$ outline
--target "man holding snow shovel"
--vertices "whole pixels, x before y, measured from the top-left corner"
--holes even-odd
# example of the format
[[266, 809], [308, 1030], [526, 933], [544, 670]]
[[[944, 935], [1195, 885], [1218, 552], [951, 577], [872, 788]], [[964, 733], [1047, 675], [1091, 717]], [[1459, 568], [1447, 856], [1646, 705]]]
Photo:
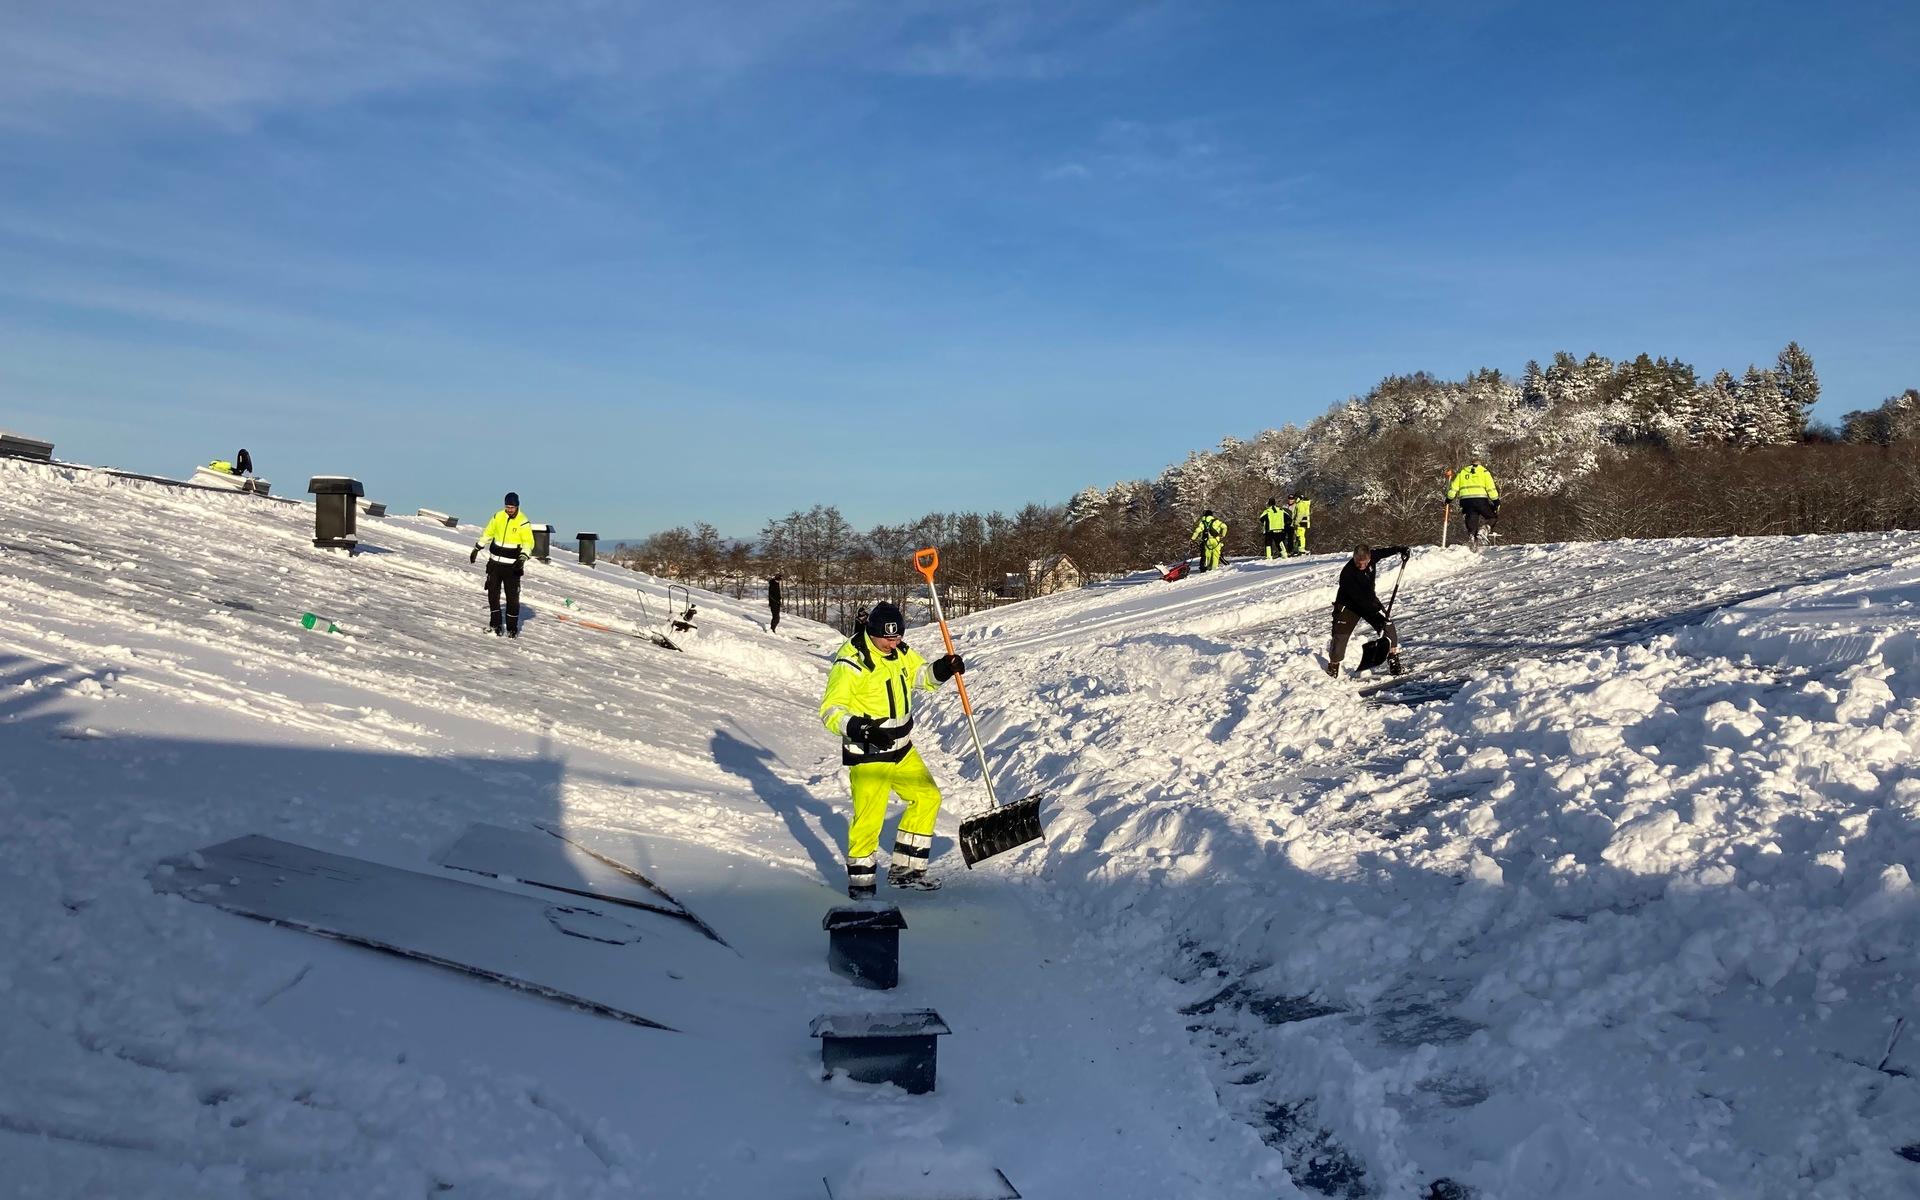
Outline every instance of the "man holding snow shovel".
[[897, 605], [883, 601], [872, 608], [864, 624], [841, 649], [830, 668], [820, 714], [827, 729], [841, 737], [843, 764], [848, 765], [853, 808], [846, 853], [849, 898], [870, 899], [876, 895], [876, 855], [890, 795], [897, 793], [908, 805], [897, 829], [888, 876], [890, 886], [928, 890], [936, 886], [926, 875], [941, 793], [910, 739], [915, 694], [935, 690], [965, 669], [960, 656], [951, 652], [930, 663], [903, 642], [904, 618]]
[[1341, 664], [1350, 637], [1358, 622], [1364, 619], [1375, 631], [1385, 634], [1389, 644], [1388, 667], [1393, 675], [1403, 672], [1397, 632], [1377, 597], [1375, 573], [1379, 559], [1399, 555], [1403, 568], [1411, 550], [1403, 546], [1375, 548], [1360, 544], [1342, 569], [1332, 615], [1332, 630], [1326, 670], [1330, 677], [1338, 678]]

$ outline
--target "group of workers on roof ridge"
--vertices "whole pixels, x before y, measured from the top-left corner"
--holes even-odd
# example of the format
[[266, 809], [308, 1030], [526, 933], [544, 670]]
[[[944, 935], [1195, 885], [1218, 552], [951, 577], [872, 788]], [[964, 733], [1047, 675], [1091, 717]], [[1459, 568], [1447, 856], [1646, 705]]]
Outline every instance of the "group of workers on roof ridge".
[[[1307, 532], [1311, 525], [1311, 500], [1296, 492], [1288, 492], [1284, 504], [1272, 497], [1257, 519], [1262, 532], [1266, 560], [1281, 557], [1304, 556], [1307, 552]], [[1190, 542], [1200, 542], [1202, 551], [1200, 570], [1207, 571], [1220, 567], [1229, 525], [1210, 508], [1204, 510], [1190, 537]]]
[[[1500, 504], [1498, 488], [1489, 469], [1477, 459], [1450, 474], [1444, 501], [1449, 505], [1458, 504], [1464, 521], [1469, 545], [1480, 549], [1497, 518]], [[1262, 535], [1264, 555], [1267, 560], [1307, 555], [1308, 532], [1312, 524], [1312, 500], [1298, 490], [1286, 492], [1284, 502], [1272, 497], [1257, 519]], [[1199, 570], [1205, 572], [1222, 565], [1229, 525], [1211, 508], [1204, 509], [1191, 533], [1189, 542], [1201, 544]]]
[[1268, 506], [1259, 516], [1266, 559], [1273, 560], [1277, 549], [1283, 558], [1307, 554], [1307, 532], [1311, 525], [1311, 500], [1301, 493], [1289, 491], [1283, 504], [1270, 497]]

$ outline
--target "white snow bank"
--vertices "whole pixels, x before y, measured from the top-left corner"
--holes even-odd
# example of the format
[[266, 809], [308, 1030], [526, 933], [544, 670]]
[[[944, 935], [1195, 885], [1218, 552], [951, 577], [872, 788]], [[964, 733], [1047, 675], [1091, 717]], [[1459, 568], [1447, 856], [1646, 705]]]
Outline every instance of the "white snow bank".
[[[1334, 559], [1304, 570], [1229, 571], [1202, 584], [1237, 611], [1299, 611], [1293, 625], [1250, 626], [1183, 608], [1174, 584], [1007, 609], [968, 631], [979, 694], [1013, 787], [1047, 792], [1048, 849], [1017, 852], [1092, 926], [1169, 973], [1217, 1067], [1220, 1094], [1327, 1191], [1418, 1196], [1443, 1177], [1488, 1198], [1913, 1194], [1920, 1170], [1894, 1151], [1920, 1139], [1920, 1099], [1903, 1022], [1920, 1002], [1920, 679], [1912, 674], [1920, 585], [1915, 566], [1871, 567], [1889, 549], [1912, 555], [1912, 535], [1530, 548], [1448, 561], [1460, 578], [1442, 591], [1419, 588], [1423, 554], [1403, 596], [1412, 659], [1456, 643], [1488, 647], [1491, 662], [1449, 699], [1409, 709], [1373, 707], [1315, 670]], [[1852, 560], [1858, 573], [1748, 601], [1692, 627], [1664, 633], [1658, 598], [1703, 584], [1750, 591]], [[1578, 640], [1554, 619], [1578, 608]], [[1257, 644], [1204, 631], [1255, 630]]]

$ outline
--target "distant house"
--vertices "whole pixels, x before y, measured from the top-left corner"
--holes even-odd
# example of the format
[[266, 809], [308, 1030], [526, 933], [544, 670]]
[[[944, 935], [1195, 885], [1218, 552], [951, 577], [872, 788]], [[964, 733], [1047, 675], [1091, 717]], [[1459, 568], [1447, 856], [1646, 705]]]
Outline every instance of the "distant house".
[[1034, 596], [1042, 596], [1083, 586], [1085, 581], [1082, 573], [1069, 557], [1062, 553], [1030, 562], [1027, 577], [1030, 593]]

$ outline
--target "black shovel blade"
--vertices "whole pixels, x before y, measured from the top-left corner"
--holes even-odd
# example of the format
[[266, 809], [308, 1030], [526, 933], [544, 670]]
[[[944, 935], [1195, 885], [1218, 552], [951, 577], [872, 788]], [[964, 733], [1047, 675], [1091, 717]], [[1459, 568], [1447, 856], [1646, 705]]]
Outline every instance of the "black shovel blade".
[[1387, 661], [1391, 653], [1391, 642], [1387, 637], [1382, 636], [1368, 641], [1364, 644], [1358, 670], [1367, 671], [1378, 667]]
[[1043, 797], [1037, 793], [1016, 802], [1000, 806], [983, 815], [962, 822], [957, 835], [964, 860], [969, 868], [979, 862], [1029, 842], [1041, 839], [1043, 834], [1039, 816], [1039, 806]]

